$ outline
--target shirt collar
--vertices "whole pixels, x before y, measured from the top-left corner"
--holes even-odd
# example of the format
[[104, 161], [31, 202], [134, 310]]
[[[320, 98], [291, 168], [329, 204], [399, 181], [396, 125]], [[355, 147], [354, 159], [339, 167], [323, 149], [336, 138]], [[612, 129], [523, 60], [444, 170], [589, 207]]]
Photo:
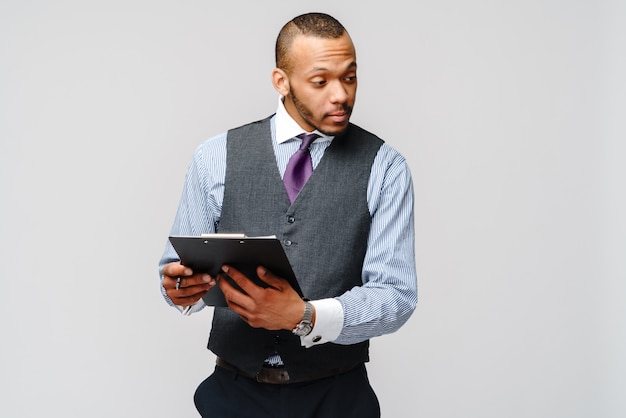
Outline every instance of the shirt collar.
[[[283, 143], [305, 132], [298, 124], [288, 113], [285, 109], [282, 96], [279, 97], [275, 120], [275, 128], [276, 142], [279, 144]], [[326, 135], [316, 130], [312, 131], [321, 136], [313, 142], [330, 141], [335, 137]]]

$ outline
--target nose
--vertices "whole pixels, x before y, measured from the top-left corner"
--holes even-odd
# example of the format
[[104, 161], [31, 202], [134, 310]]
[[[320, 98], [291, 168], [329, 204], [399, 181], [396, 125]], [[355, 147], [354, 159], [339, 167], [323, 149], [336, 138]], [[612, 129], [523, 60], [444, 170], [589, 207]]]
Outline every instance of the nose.
[[345, 103], [348, 98], [348, 93], [345, 86], [341, 82], [337, 81], [338, 82], [333, 83], [330, 93], [330, 101], [333, 103]]

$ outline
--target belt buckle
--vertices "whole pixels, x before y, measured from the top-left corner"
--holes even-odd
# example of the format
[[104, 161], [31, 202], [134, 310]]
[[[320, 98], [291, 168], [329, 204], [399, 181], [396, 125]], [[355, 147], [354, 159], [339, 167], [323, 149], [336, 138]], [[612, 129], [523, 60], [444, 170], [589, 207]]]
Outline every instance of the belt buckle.
[[290, 378], [288, 372], [283, 368], [278, 368], [264, 367], [257, 373], [256, 378], [257, 382], [263, 383], [276, 384], [284, 384], [289, 383]]

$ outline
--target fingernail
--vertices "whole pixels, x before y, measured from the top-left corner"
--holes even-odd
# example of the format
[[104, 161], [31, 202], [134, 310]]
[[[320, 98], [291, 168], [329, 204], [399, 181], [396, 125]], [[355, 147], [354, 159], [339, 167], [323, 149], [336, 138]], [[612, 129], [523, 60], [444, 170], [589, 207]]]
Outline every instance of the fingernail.
[[193, 274], [193, 271], [191, 269], [187, 268], [185, 270], [184, 268], [183, 275], [185, 276], [189, 276]]
[[226, 273], [228, 273], [229, 269], [230, 268], [226, 265], [222, 266], [222, 271]]
[[265, 275], [267, 271], [266, 268], [262, 267], [261, 267], [259, 271], [261, 276], [264, 276]]
[[202, 276], [202, 280], [206, 283], [210, 283], [214, 280], [213, 279], [209, 274], [205, 274]]

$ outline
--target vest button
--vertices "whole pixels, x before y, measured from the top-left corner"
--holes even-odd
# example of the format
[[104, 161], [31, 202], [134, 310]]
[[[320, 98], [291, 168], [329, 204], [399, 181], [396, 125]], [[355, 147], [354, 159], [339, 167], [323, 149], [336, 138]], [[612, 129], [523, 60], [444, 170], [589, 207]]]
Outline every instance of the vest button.
[[286, 239], [283, 241], [284, 245], [288, 247], [292, 245], [292, 242], [290, 240]]
[[287, 220], [289, 224], [290, 223], [294, 223], [295, 222], [295, 218], [292, 216], [288, 216]]

